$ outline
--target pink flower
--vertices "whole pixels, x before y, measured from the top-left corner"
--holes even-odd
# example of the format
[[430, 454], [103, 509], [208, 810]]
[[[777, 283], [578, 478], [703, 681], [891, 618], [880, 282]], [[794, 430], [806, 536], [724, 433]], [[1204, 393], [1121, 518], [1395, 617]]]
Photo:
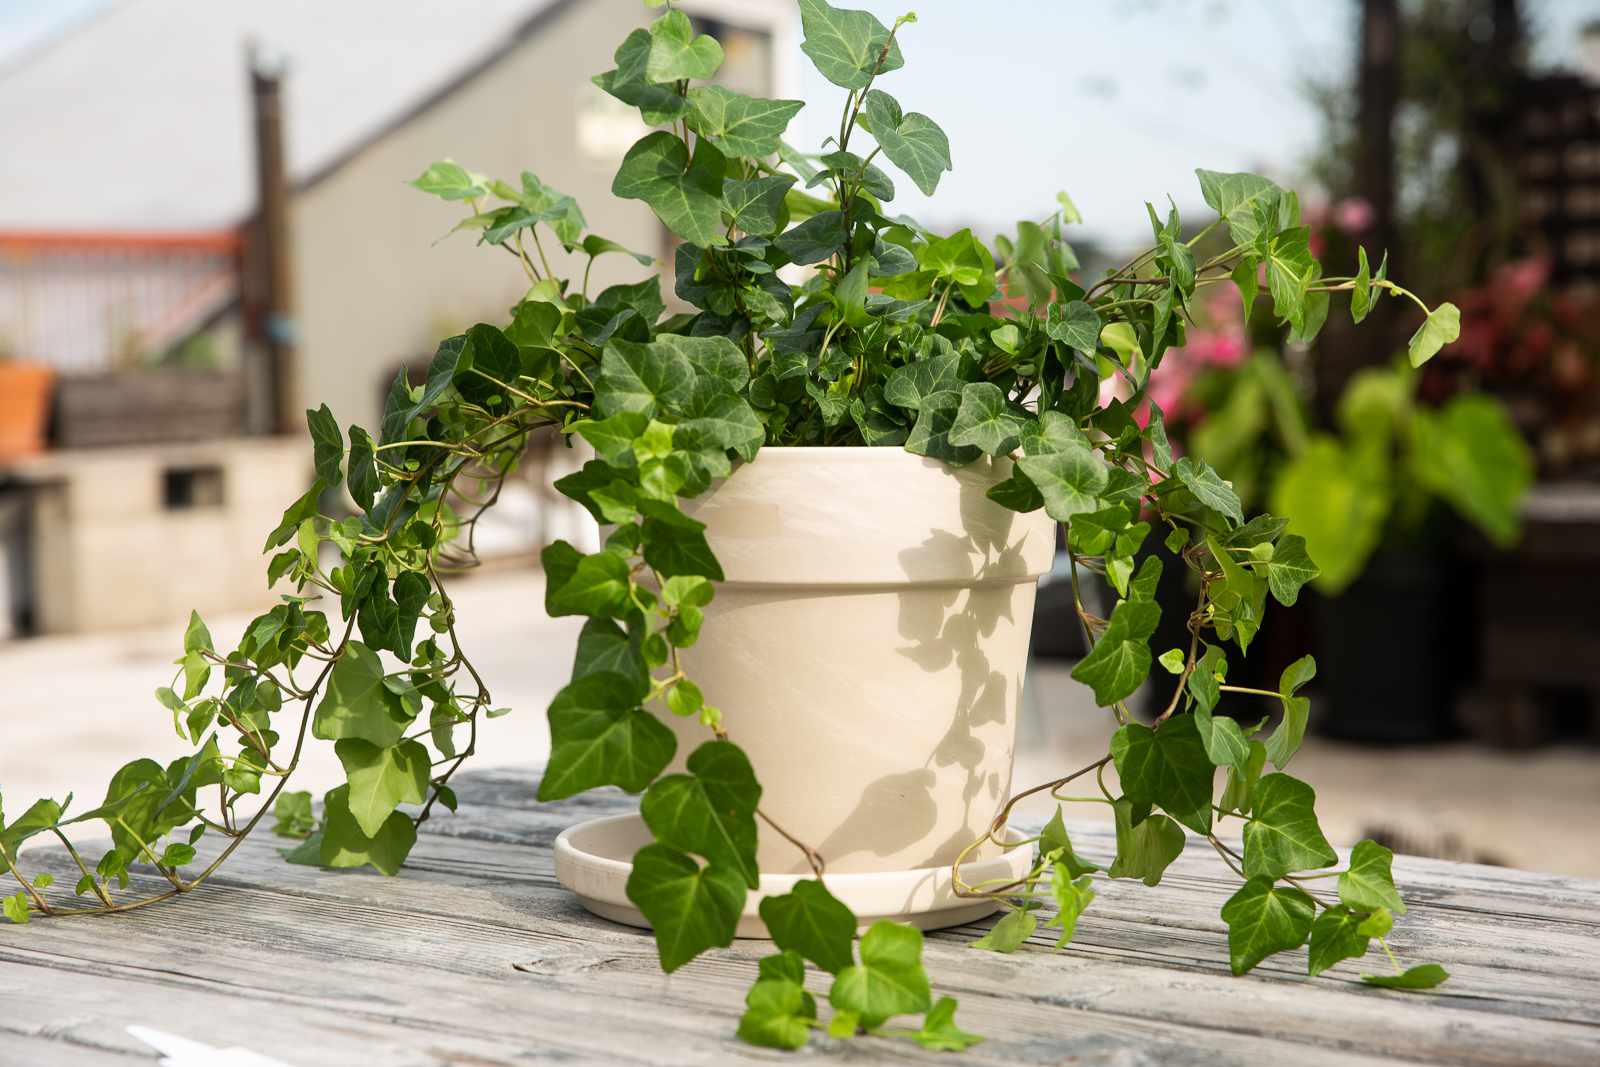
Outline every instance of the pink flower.
[[1374, 212], [1370, 203], [1361, 197], [1350, 197], [1339, 200], [1334, 206], [1332, 214], [1335, 226], [1345, 233], [1354, 235], [1363, 233], [1370, 228], [1374, 220]]

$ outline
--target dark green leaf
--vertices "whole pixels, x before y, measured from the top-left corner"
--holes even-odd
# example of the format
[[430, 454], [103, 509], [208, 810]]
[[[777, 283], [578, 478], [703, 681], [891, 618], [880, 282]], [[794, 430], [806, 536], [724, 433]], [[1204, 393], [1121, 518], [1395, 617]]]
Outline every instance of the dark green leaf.
[[699, 855], [724, 868], [741, 874], [750, 889], [759, 887], [759, 873], [756, 863], [757, 828], [754, 814], [762, 792], [745, 754], [731, 741], [713, 740], [700, 745], [687, 759], [687, 773], [660, 777], [646, 791], [641, 802], [640, 813], [658, 842]]
[[1237, 524], [1243, 522], [1242, 505], [1233, 487], [1223, 480], [1210, 465], [1201, 460], [1185, 456], [1176, 462], [1173, 473], [1194, 495], [1202, 504], [1230, 518]]
[[633, 856], [632, 870], [626, 885], [627, 896], [649, 920], [654, 931], [661, 965], [669, 974], [710, 947], [726, 947], [732, 943], [747, 891], [740, 874], [711, 864], [701, 867], [691, 856], [663, 844], [650, 844]]
[[1322, 833], [1314, 811], [1315, 794], [1311, 786], [1285, 774], [1276, 773], [1263, 776], [1255, 786], [1251, 817], [1243, 829], [1245, 874], [1275, 879], [1294, 872], [1326, 867], [1337, 862], [1337, 856]]
[[777, 948], [797, 953], [830, 973], [837, 974], [852, 965], [856, 920], [849, 908], [835, 898], [819, 880], [808, 879], [797, 882], [788, 893], [763, 899], [758, 910]]
[[966, 384], [962, 389], [959, 407], [948, 432], [949, 443], [958, 446], [974, 446], [991, 456], [1008, 454], [1020, 444], [1023, 416], [1010, 408], [1000, 388], [988, 381]]
[[329, 740], [358, 738], [388, 749], [400, 740], [420, 710], [420, 704], [407, 701], [386, 686], [384, 667], [377, 654], [360, 642], [351, 641], [331, 672], [324, 697], [315, 710], [312, 727], [313, 737]]
[[1062, 444], [1059, 450], [1040, 455], [1028, 455], [1017, 461], [1018, 467], [1039, 490], [1044, 499], [1046, 512], [1058, 521], [1069, 522], [1078, 514], [1101, 510], [1103, 506], [1100, 495], [1108, 485], [1109, 475], [1105, 462], [1084, 444]]
[[721, 221], [721, 197], [725, 165], [722, 155], [704, 138], [697, 144], [692, 161], [686, 144], [672, 133], [659, 131], [646, 135], [627, 152], [613, 180], [612, 194], [625, 199], [640, 199], [648, 204], [667, 228], [689, 242], [704, 247], [727, 244]]
[[338, 424], [327, 405], [323, 404], [317, 410], [308, 409], [306, 413], [308, 428], [314, 444], [314, 464], [317, 477], [331, 487], [337, 487], [343, 480], [342, 464], [344, 456], [343, 437]]
[[748, 234], [768, 236], [778, 232], [785, 219], [784, 203], [785, 195], [796, 179], [789, 175], [773, 175], [744, 180], [725, 179], [723, 187], [723, 200], [725, 209], [732, 218], [734, 226]]
[[1122, 797], [1113, 806], [1116, 831], [1117, 855], [1108, 872], [1111, 878], [1139, 878], [1149, 887], [1159, 884], [1164, 871], [1185, 847], [1185, 836], [1181, 827], [1169, 817], [1159, 814], [1152, 814], [1135, 822], [1132, 801]]
[[715, 85], [694, 88], [688, 93], [691, 106], [690, 127], [711, 140], [726, 155], [766, 157], [777, 152], [780, 139], [790, 120], [803, 106], [803, 101], [754, 98]]
[[375, 461], [376, 445], [365, 429], [352, 425], [349, 429], [349, 489], [352, 497], [364, 512], [370, 510], [380, 484]]
[[1294, 949], [1304, 944], [1311, 931], [1315, 903], [1309, 896], [1297, 889], [1275, 885], [1268, 877], [1253, 877], [1221, 907], [1221, 916], [1228, 926], [1230, 965], [1234, 975], [1243, 974], [1273, 953]]
[[1350, 908], [1342, 905], [1325, 909], [1317, 916], [1311, 928], [1308, 962], [1308, 972], [1313, 978], [1344, 959], [1358, 958], [1366, 953], [1371, 939], [1360, 931], [1362, 917], [1352, 912]]
[[1049, 307], [1046, 329], [1047, 335], [1071, 349], [1091, 356], [1097, 350], [1102, 324], [1099, 316], [1092, 306], [1080, 300], [1070, 302], [1064, 305], [1054, 304]]
[[1126, 796], [1135, 804], [1155, 804], [1198, 833], [1209, 834], [1212, 825], [1211, 813], [1215, 768], [1202, 742], [1193, 716], [1181, 715], [1168, 720], [1153, 730], [1136, 723], [1125, 724], [1113, 736], [1110, 747]]
[[634, 412], [649, 417], [662, 411], [673, 410], [687, 401], [692, 393], [695, 375], [693, 367], [679, 350], [659, 344], [645, 344], [612, 337], [602, 353], [600, 376], [596, 384], [596, 410], [603, 417], [625, 412]]
[[636, 682], [612, 673], [594, 673], [575, 679], [558, 693], [548, 709], [552, 751], [538, 794], [541, 801], [560, 799], [603, 785], [615, 785], [635, 794], [646, 788], [669, 763], [677, 748], [674, 733], [653, 715], [633, 705]]
[[398, 872], [415, 843], [416, 831], [411, 819], [400, 812], [390, 813], [375, 836], [366, 834], [348, 807], [350, 786], [344, 784], [324, 795], [324, 824], [320, 836], [320, 861], [323, 866], [338, 868], [370, 866], [391, 877]]
[[865, 95], [865, 113], [869, 130], [878, 141], [885, 155], [910, 178], [925, 195], [931, 196], [935, 192], [941, 173], [952, 169], [949, 141], [942, 129], [929, 117], [917, 112], [901, 113], [898, 103], [881, 90], [873, 89]]
[[820, 262], [832, 256], [844, 246], [846, 232], [843, 214], [835, 209], [813, 215], [774, 239], [773, 245], [795, 264], [806, 265]]
[[[547, 592], [547, 605], [552, 615], [580, 614], [594, 616], [618, 615], [629, 602], [629, 569], [627, 561], [616, 552], [602, 551], [578, 559], [570, 577], [558, 587]], [[547, 570], [547, 580], [554, 581], [554, 576]]]
[[1089, 654], [1074, 667], [1070, 676], [1094, 688], [1096, 702], [1102, 706], [1110, 706], [1132, 694], [1148, 675], [1152, 662], [1148, 640], [1159, 622], [1161, 608], [1153, 602], [1125, 600], [1115, 606], [1107, 627]]
[[1075, 879], [1085, 874], [1102, 870], [1099, 866], [1082, 860], [1076, 856], [1064, 824], [1061, 805], [1056, 810], [1042, 831], [1039, 842], [1039, 852], [1041, 859], [1057, 862], [1065, 865], [1071, 878]]
[[804, 39], [801, 47], [818, 71], [830, 82], [846, 89], [859, 90], [865, 88], [875, 75], [897, 69], [903, 65], [903, 58], [888, 29], [870, 12], [833, 7], [824, 0], [800, 0]]

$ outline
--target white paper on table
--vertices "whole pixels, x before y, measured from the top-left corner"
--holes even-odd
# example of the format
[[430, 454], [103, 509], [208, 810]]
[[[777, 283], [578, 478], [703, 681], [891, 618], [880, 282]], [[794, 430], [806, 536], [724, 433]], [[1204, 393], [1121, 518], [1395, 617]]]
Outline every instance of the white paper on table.
[[220, 1049], [195, 1041], [143, 1026], [132, 1025], [127, 1027], [127, 1032], [137, 1039], [157, 1050], [161, 1055], [161, 1067], [293, 1067], [285, 1062], [238, 1047]]

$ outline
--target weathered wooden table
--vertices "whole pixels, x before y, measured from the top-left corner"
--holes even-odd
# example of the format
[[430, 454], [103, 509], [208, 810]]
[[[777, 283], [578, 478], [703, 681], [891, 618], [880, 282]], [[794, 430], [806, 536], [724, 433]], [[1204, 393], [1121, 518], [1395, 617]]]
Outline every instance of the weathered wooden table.
[[[550, 848], [560, 829], [586, 816], [626, 809], [621, 794], [539, 806], [533, 775], [496, 772], [465, 777], [460, 814], [429, 823], [402, 875], [326, 871], [283, 864], [269, 835], [250, 843], [194, 897], [113, 918], [36, 921], [26, 927], [0, 926], [0, 1066], [45, 1067], [151, 1062], [154, 1054], [125, 1031], [137, 1022], [219, 1047], [242, 1046], [301, 1066], [518, 1065], [549, 1060], [584, 1064], [785, 1062], [788, 1054], [741, 1045], [733, 1036], [745, 988], [767, 944], [741, 941], [664, 977], [647, 934], [592, 918], [554, 881]], [[1104, 885], [1066, 952], [1041, 933], [1012, 957], [968, 948], [983, 924], [930, 935], [926, 953], [936, 992], [960, 997], [959, 1023], [990, 1038], [965, 1054], [926, 1053], [905, 1042], [818, 1040], [793, 1059], [986, 1064], [1600, 1064], [1600, 882], [1405, 858], [1394, 869], [1410, 907], [1391, 940], [1408, 959], [1441, 961], [1455, 977], [1438, 995], [1405, 994], [1362, 987], [1351, 962], [1314, 981], [1304, 976], [1304, 952], [1267, 962], [1245, 979], [1229, 976], [1220, 907], [1231, 878], [1207, 850], [1191, 846], [1156, 890], [1121, 882]], [[1080, 832], [1080, 852], [1109, 855], [1110, 837]]]

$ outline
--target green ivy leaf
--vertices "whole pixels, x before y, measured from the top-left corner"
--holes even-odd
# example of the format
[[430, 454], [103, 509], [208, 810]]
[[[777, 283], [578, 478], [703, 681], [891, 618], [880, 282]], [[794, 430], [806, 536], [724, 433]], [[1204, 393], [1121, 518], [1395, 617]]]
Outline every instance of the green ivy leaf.
[[1315, 904], [1311, 897], [1298, 889], [1275, 885], [1269, 877], [1252, 877], [1222, 906], [1221, 917], [1227, 923], [1231, 971], [1236, 975], [1247, 972], [1268, 956], [1280, 951], [1292, 950], [1304, 944], [1311, 931]]
[[926, 1014], [921, 1029], [908, 1036], [924, 1048], [933, 1051], [961, 1052], [983, 1041], [983, 1037], [960, 1029], [955, 1023], [956, 999], [942, 996]]
[[929, 982], [921, 962], [923, 939], [921, 931], [912, 926], [879, 919], [861, 937], [860, 952], [861, 963], [839, 971], [830, 992], [830, 1002], [837, 1011], [855, 1013], [865, 1027], [872, 1028], [897, 1015], [930, 1011], [932, 1006]]
[[1098, 347], [1102, 323], [1098, 314], [1090, 304], [1077, 299], [1064, 305], [1051, 304], [1047, 313], [1046, 332], [1049, 337], [1075, 351], [1090, 355], [1094, 354]]
[[690, 89], [688, 96], [691, 106], [689, 124], [695, 131], [708, 138], [726, 155], [762, 158], [776, 154], [783, 133], [791, 119], [805, 104], [799, 100], [756, 98], [713, 85]]
[[1225, 788], [1218, 805], [1225, 809], [1247, 815], [1252, 805], [1255, 786], [1259, 780], [1266, 761], [1266, 748], [1261, 742], [1250, 740], [1248, 744], [1249, 752], [1243, 765], [1230, 767]]
[[853, 965], [853, 943], [857, 926], [855, 917], [848, 907], [836, 899], [819, 880], [807, 879], [796, 882], [788, 893], [764, 898], [759, 905], [760, 916], [776, 946], [782, 950], [796, 953], [832, 974], [838, 974]]
[[1192, 457], [1183, 457], [1175, 464], [1173, 473], [1186, 488], [1204, 505], [1232, 519], [1236, 525], [1243, 522], [1242, 505], [1234, 489], [1206, 462]]
[[302, 839], [308, 836], [317, 826], [312, 807], [312, 794], [308, 791], [286, 791], [278, 795], [273, 811], [275, 821], [273, 832], [279, 836]]
[[1113, 804], [1116, 831], [1117, 855], [1108, 872], [1111, 878], [1138, 878], [1151, 887], [1158, 885], [1165, 870], [1182, 852], [1186, 840], [1182, 828], [1166, 815], [1152, 814], [1135, 822], [1132, 802], [1123, 797]]
[[25, 891], [20, 891], [0, 901], [0, 908], [9, 921], [16, 924], [27, 924], [30, 920], [30, 912], [29, 899]]
[[344, 480], [344, 434], [339, 433], [339, 422], [333, 418], [333, 411], [328, 410], [328, 405], [323, 405], [315, 410], [306, 409], [306, 426], [310, 431], [310, 442], [312, 446], [312, 463], [317, 469], [317, 477], [335, 488]]
[[657, 842], [699, 855], [742, 876], [752, 890], [760, 885], [756, 859], [757, 828], [754, 814], [762, 792], [745, 754], [732, 742], [716, 740], [703, 743], [688, 757], [687, 772], [657, 779], [646, 791], [641, 802], [641, 815]]
[[575, 679], [558, 693], [547, 710], [553, 750], [538, 792], [540, 801], [562, 799], [602, 785], [615, 785], [635, 794], [645, 789], [670, 762], [676, 750], [676, 735], [653, 715], [633, 705], [637, 683], [621, 675], [601, 672]]
[[658, 842], [641, 848], [633, 857], [632, 869], [626, 885], [626, 894], [652, 924], [662, 970], [671, 973], [707, 949], [731, 945], [747, 892], [740, 874], [709, 863], [704, 868], [689, 855]]
[[1249, 743], [1237, 722], [1230, 717], [1214, 717], [1209, 710], [1197, 704], [1192, 714], [1208, 760], [1216, 766], [1226, 766], [1242, 770], [1247, 770], [1250, 757]]
[[942, 460], [952, 466], [962, 466], [973, 462], [983, 453], [976, 447], [953, 444], [948, 437], [955, 423], [961, 402], [960, 393], [945, 391], [924, 396], [919, 403], [917, 418], [904, 445], [905, 450], [914, 454]]
[[899, 104], [888, 94], [874, 88], [866, 94], [864, 112], [868, 129], [877, 140], [885, 155], [910, 178], [925, 195], [931, 196], [935, 191], [942, 173], [952, 169], [949, 141], [942, 129], [929, 117], [916, 111], [902, 114]]
[[722, 196], [724, 208], [732, 219], [734, 227], [748, 234], [766, 236], [771, 235], [781, 230], [788, 215], [784, 205], [786, 195], [795, 180], [791, 175], [775, 175], [746, 179], [725, 179]]
[[1251, 816], [1243, 828], [1244, 869], [1247, 876], [1274, 879], [1290, 873], [1329, 866], [1337, 862], [1337, 856], [1322, 833], [1314, 811], [1315, 792], [1308, 784], [1280, 772], [1261, 777], [1255, 788]]
[[1099, 866], [1085, 861], [1076, 856], [1063, 821], [1060, 804], [1041, 832], [1039, 843], [1040, 859], [1049, 860], [1053, 857], [1055, 862], [1065, 865], [1070, 877], [1075, 879], [1083, 875], [1102, 870]]
[[1057, 914], [1047, 921], [1045, 925], [1061, 927], [1061, 932], [1057, 942], [1057, 948], [1065, 947], [1073, 937], [1078, 919], [1095, 897], [1091, 877], [1086, 874], [1073, 879], [1065, 864], [1059, 863], [1053, 865], [1051, 887], [1057, 907]]
[[835, 209], [815, 214], [775, 238], [773, 245], [795, 264], [806, 265], [820, 262], [832, 256], [843, 247], [847, 235], [843, 214]]
[[1110, 748], [1126, 797], [1135, 804], [1156, 804], [1182, 824], [1203, 835], [1210, 833], [1215, 768], [1201, 739], [1195, 719], [1190, 715], [1179, 715], [1152, 729], [1133, 722], [1123, 726], [1112, 736]]
[[337, 868], [371, 866], [386, 875], [394, 876], [399, 870], [416, 841], [416, 830], [411, 818], [394, 811], [384, 821], [376, 834], [370, 835], [365, 832], [349, 808], [350, 785], [342, 785], [324, 795], [324, 822], [320, 837], [320, 861], [323, 866]]
[[1017, 461], [1017, 466], [1038, 489], [1044, 499], [1046, 513], [1058, 521], [1069, 522], [1077, 515], [1101, 510], [1103, 506], [1100, 496], [1109, 483], [1109, 474], [1105, 462], [1086, 445], [1064, 442], [1058, 450], [1043, 454], [1025, 456]]
[[[628, 563], [619, 553], [606, 550], [578, 558], [570, 576], [558, 587], [551, 588], [547, 593], [547, 605], [552, 616], [576, 614], [595, 616], [620, 614], [629, 601], [630, 580]], [[547, 571], [547, 581], [553, 582], [555, 577]]]
[[1308, 699], [1296, 695], [1299, 689], [1315, 676], [1316, 666], [1314, 658], [1307, 655], [1289, 665], [1281, 674], [1279, 689], [1284, 711], [1283, 719], [1266, 743], [1266, 754], [1280, 771], [1287, 765], [1298, 750], [1304, 738], [1309, 719], [1310, 703]]
[[376, 446], [370, 434], [363, 428], [352, 425], [349, 429], [349, 490], [353, 499], [363, 511], [370, 511], [380, 484], [376, 466]]
[[402, 738], [420, 710], [420, 702], [406, 700], [385, 684], [385, 670], [378, 655], [361, 642], [351, 641], [331, 672], [324, 697], [315, 709], [312, 726], [313, 737], [326, 740], [358, 738], [381, 748], [391, 748]]
[[1123, 600], [1115, 606], [1107, 627], [1088, 655], [1072, 669], [1071, 678], [1093, 687], [1096, 702], [1102, 706], [1110, 706], [1132, 694], [1149, 673], [1153, 658], [1147, 643], [1160, 620], [1160, 607], [1149, 601]]
[[890, 404], [913, 411], [920, 411], [924, 401], [942, 393], [959, 393], [962, 388], [959, 356], [952, 350], [905, 364], [893, 371], [885, 381], [884, 396]]
[[587, 675], [606, 673], [617, 676], [629, 684], [629, 699], [622, 702], [629, 707], [641, 703], [649, 690], [649, 673], [642, 654], [642, 635], [627, 632], [611, 619], [593, 618], [586, 621], [578, 639], [571, 677], [574, 681]]
[[739, 1038], [753, 1045], [793, 1050], [803, 1047], [808, 1040], [810, 1028], [816, 1017], [816, 1003], [797, 980], [763, 978], [755, 983], [746, 995], [746, 1010], [740, 1020], [737, 1032]]
[[1425, 320], [1408, 342], [1408, 357], [1412, 367], [1421, 367], [1446, 345], [1458, 339], [1460, 331], [1460, 311], [1454, 304], [1447, 302], [1441, 304], [1430, 312]]
[[948, 432], [948, 440], [952, 445], [976, 447], [990, 456], [1007, 454], [1020, 445], [1023, 417], [1011, 409], [999, 387], [989, 382], [975, 382], [963, 386], [958, 410]]
[[431, 164], [419, 177], [408, 183], [415, 188], [448, 201], [468, 200], [488, 195], [487, 178], [469, 171], [452, 160], [446, 159]]
[[674, 444], [690, 451], [733, 451], [746, 461], [753, 460], [766, 438], [766, 431], [755, 411], [745, 398], [727, 390], [721, 382], [703, 377], [697, 380], [691, 397], [682, 410], [683, 420], [675, 429]]
[[666, 12], [649, 26], [651, 42], [644, 75], [653, 83], [668, 83], [691, 79], [708, 80], [716, 73], [723, 61], [722, 45], [708, 35], [695, 35], [691, 18], [676, 9]]
[[319, 497], [328, 486], [319, 478], [307, 492], [286, 509], [278, 526], [268, 535], [262, 551], [265, 552], [284, 544], [294, 537], [304, 521], [319, 514]]
[[595, 409], [602, 417], [611, 417], [623, 413], [635, 413], [649, 418], [660, 412], [674, 411], [690, 399], [695, 379], [694, 368], [680, 351], [666, 345], [638, 343], [614, 337], [607, 342], [602, 354], [600, 371], [595, 390]]
[[1343, 960], [1363, 956], [1368, 950], [1370, 938], [1361, 932], [1362, 918], [1345, 905], [1325, 909], [1317, 916], [1311, 928], [1308, 962], [1308, 974], [1314, 977]]
[[688, 102], [674, 87], [660, 84], [648, 77], [648, 68], [654, 41], [649, 29], [637, 28], [628, 35], [614, 52], [615, 69], [596, 76], [592, 79], [593, 83], [614, 97], [640, 109], [647, 124], [658, 125], [673, 122], [688, 111]]
[[1285, 606], [1291, 606], [1296, 603], [1300, 589], [1307, 582], [1317, 577], [1320, 572], [1307, 553], [1304, 538], [1296, 534], [1284, 534], [1274, 546], [1272, 555], [1265, 565], [1267, 582], [1272, 596]]
[[392, 747], [382, 748], [359, 738], [345, 738], [336, 743], [335, 750], [344, 768], [349, 788], [347, 802], [350, 813], [365, 836], [375, 837], [400, 803], [423, 803], [426, 797], [431, 768], [431, 758], [427, 749], [416, 741], [404, 740]]
[[1385, 909], [1394, 914], [1403, 914], [1408, 910], [1394, 884], [1391, 868], [1393, 857], [1392, 851], [1375, 841], [1363, 840], [1352, 849], [1347, 870], [1339, 875], [1339, 895], [1341, 900], [1352, 908], [1362, 911]]
[[704, 535], [705, 525], [683, 514], [676, 506], [662, 501], [646, 500], [639, 503], [645, 517], [641, 528], [644, 560], [663, 576], [699, 575], [714, 581], [723, 581], [724, 574]]
[[1446, 981], [1450, 975], [1443, 967], [1436, 964], [1421, 964], [1413, 967], [1398, 975], [1362, 975], [1362, 981], [1370, 985], [1397, 990], [1424, 990], [1434, 988]]
[[1227, 224], [1234, 243], [1246, 247], [1256, 244], [1262, 228], [1262, 219], [1276, 217], [1282, 190], [1267, 179], [1248, 173], [1226, 173], [1204, 170], [1196, 170], [1204, 200]]
[[1009, 911], [985, 934], [971, 943], [971, 947], [1008, 954], [1013, 952], [1024, 943], [1037, 927], [1037, 919], [1031, 910], [1018, 909]]
[[709, 140], [699, 140], [691, 160], [687, 146], [675, 134], [659, 131], [646, 135], [627, 152], [611, 184], [613, 194], [624, 199], [639, 199], [648, 204], [668, 229], [693, 244], [705, 247], [727, 244], [721, 221], [725, 159]]
[[1491, 396], [1468, 394], [1457, 396], [1438, 411], [1417, 411], [1410, 415], [1417, 477], [1500, 546], [1510, 546], [1520, 534], [1523, 497], [1533, 480], [1535, 466], [1530, 449], [1502, 404]]
[[826, 79], [836, 85], [851, 90], [864, 89], [876, 75], [897, 69], [903, 65], [903, 58], [888, 29], [870, 12], [837, 8], [822, 0], [800, 0], [803, 35], [802, 50]]

